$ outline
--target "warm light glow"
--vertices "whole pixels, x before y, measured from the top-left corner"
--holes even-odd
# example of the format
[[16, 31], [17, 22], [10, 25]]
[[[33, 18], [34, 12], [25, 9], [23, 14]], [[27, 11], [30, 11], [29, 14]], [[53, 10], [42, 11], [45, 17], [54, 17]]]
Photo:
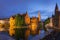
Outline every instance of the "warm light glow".
[[3, 24], [6, 22], [4, 20], [0, 20], [0, 23]]
[[10, 24], [9, 33], [11, 37], [15, 32], [14, 30], [15, 26], [14, 23], [15, 25], [15, 19], [12, 18], [14, 17], [10, 17]]
[[30, 24], [30, 18], [27, 13], [25, 17], [25, 22], [26, 24]]
[[34, 28], [35, 26], [33, 23], [32, 26], [32, 30], [36, 29]]
[[32, 31], [36, 30], [36, 26], [37, 27], [35, 23], [32, 23], [31, 25]]

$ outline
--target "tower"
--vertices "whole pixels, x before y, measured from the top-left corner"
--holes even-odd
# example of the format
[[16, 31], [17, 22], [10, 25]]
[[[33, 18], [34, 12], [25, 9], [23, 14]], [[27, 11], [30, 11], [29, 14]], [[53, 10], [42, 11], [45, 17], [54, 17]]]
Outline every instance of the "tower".
[[58, 9], [58, 5], [56, 3], [55, 10], [56, 11], [60, 10]]
[[25, 22], [26, 24], [30, 24], [30, 18], [27, 12], [26, 11]]
[[60, 28], [60, 12], [57, 4], [56, 3], [55, 9], [55, 13], [54, 22], [54, 26]]
[[58, 5], [56, 3], [55, 10], [55, 15], [57, 15], [59, 10]]
[[38, 11], [38, 21], [41, 21], [40, 11], [39, 13]]

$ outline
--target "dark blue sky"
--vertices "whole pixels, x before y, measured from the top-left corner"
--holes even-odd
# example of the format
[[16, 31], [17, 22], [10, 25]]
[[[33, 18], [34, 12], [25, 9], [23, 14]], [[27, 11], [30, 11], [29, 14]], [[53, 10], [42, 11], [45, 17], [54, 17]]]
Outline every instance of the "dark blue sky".
[[51, 17], [52, 14], [54, 14], [54, 11], [56, 3], [57, 3], [60, 8], [60, 0], [0, 0], [0, 18], [4, 18], [9, 17], [12, 15], [19, 13], [25, 13], [27, 11], [30, 17], [35, 16], [39, 15], [38, 14], [38, 11], [40, 11], [41, 17], [41, 19], [45, 19], [49, 17]]

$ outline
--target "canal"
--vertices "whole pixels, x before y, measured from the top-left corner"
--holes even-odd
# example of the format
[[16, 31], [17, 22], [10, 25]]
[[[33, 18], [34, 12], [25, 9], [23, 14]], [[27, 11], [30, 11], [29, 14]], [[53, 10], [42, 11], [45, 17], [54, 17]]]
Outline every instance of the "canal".
[[[36, 36], [29, 35], [28, 40], [39, 40], [43, 38], [47, 35], [51, 33], [49, 32], [52, 32], [52, 30], [48, 30], [48, 32], [43, 31], [45, 30], [40, 30], [40, 34], [34, 35]], [[0, 32], [0, 40], [14, 40], [12, 37], [11, 38], [7, 32]]]
[[0, 33], [0, 40], [15, 40], [11, 37], [10, 37], [8, 33], [3, 31], [1, 32]]

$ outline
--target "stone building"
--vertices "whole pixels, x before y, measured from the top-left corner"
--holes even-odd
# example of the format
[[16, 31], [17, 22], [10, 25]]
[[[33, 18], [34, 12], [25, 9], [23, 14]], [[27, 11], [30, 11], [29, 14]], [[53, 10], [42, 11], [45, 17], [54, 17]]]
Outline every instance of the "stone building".
[[30, 18], [27, 12], [26, 11], [25, 17], [25, 21], [26, 25], [30, 24]]
[[3, 18], [5, 19], [0, 19], [0, 24], [5, 24], [9, 23], [9, 18]]
[[10, 36], [14, 36], [12, 35], [16, 32], [14, 30], [15, 24], [15, 17], [13, 16], [11, 16], [9, 22], [10, 20], [10, 24], [9, 31]]
[[41, 20], [41, 16], [39, 11], [38, 13], [38, 20], [40, 23]]
[[[38, 24], [41, 20], [40, 19], [40, 13], [38, 13], [38, 17], [34, 17], [30, 18], [27, 12], [24, 14], [19, 14], [19, 15], [24, 17], [25, 25], [28, 26], [29, 29], [32, 30], [37, 30]], [[16, 32], [14, 31], [15, 25], [15, 16], [11, 16], [10, 19], [10, 27], [9, 30], [10, 28], [9, 33], [11, 36]]]
[[[5, 31], [8, 31], [9, 25], [9, 18], [3, 18], [5, 19], [0, 19], [0, 30]], [[3, 29], [4, 30], [2, 30], [2, 29]]]
[[60, 28], [60, 12], [57, 4], [56, 3], [55, 11], [55, 15], [53, 17], [53, 23], [54, 27]]
[[38, 30], [36, 29], [38, 25], [38, 20], [39, 22], [38, 18], [34, 17], [32, 17], [30, 21], [31, 23], [30, 22], [31, 27], [30, 25], [31, 29], [32, 30], [34, 31], [35, 30]]
[[30, 18], [30, 29], [33, 30], [37, 30], [38, 25], [41, 20], [40, 12], [38, 12], [38, 17], [34, 17]]
[[[9, 22], [10, 20], [10, 24], [9, 33], [12, 37], [15, 33], [15, 29], [14, 31], [15, 25], [15, 15], [13, 16], [11, 16]], [[24, 20], [26, 24], [29, 24], [30, 20], [29, 22], [29, 18], [27, 12], [25, 13], [27, 14], [20, 14], [18, 15], [22, 16], [26, 18]]]
[[50, 23], [49, 23], [45, 26], [55, 27], [60, 28], [60, 13], [57, 3], [55, 7], [55, 12], [54, 13], [56, 14], [52, 15], [52, 17], [50, 19]]
[[46, 28], [50, 28], [48, 27], [52, 28], [53, 26], [53, 18], [52, 17], [48, 19], [51, 21], [45, 25]]

